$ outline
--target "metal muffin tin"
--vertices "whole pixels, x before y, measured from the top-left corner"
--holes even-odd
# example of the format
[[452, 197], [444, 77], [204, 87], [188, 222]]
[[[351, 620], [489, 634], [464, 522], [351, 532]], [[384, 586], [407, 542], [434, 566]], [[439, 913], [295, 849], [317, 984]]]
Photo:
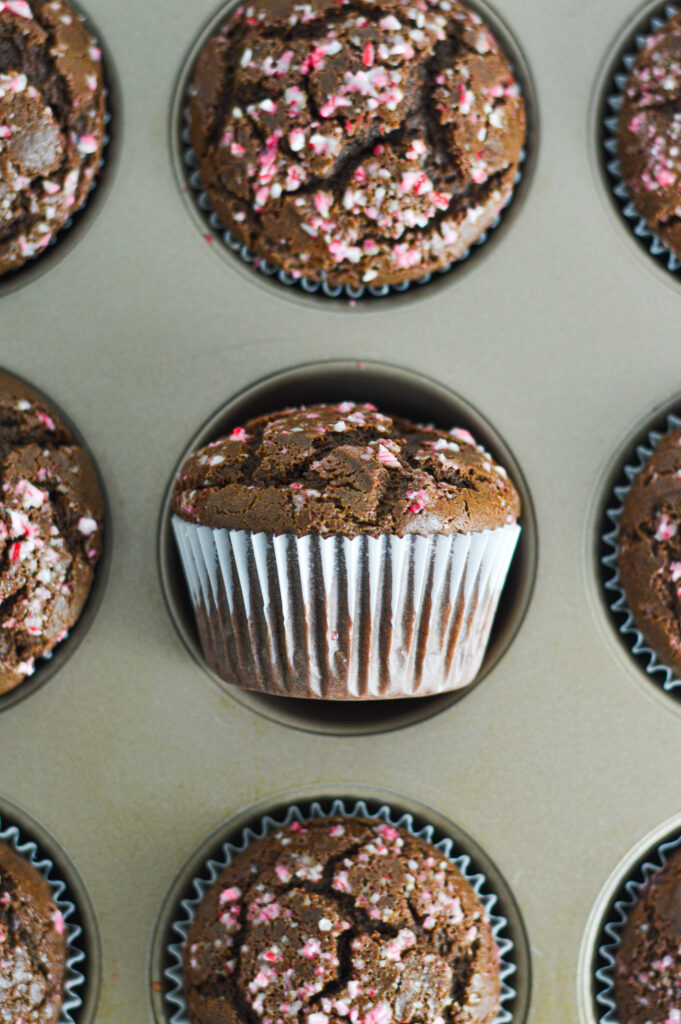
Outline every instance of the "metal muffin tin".
[[[106, 168], [97, 218], [85, 216], [65, 254], [0, 283], [0, 365], [45, 392], [77, 425], [99, 467], [110, 501], [105, 550], [112, 566], [101, 604], [78, 645], [45, 685], [0, 713], [0, 793], [56, 837], [81, 874], [98, 918], [102, 952], [97, 1024], [153, 1024], [152, 935], [166, 892], [188, 856], [222, 822], [285, 789], [344, 795], [376, 783], [396, 793], [395, 804], [425, 803], [469, 834], [506, 877], [529, 935], [532, 982], [527, 1024], [575, 1024], [590, 1020], [582, 996], [593, 962], [587, 923], [608, 878], [637, 843], [679, 812], [678, 772], [681, 726], [677, 703], [652, 682], [624, 647], [607, 610], [598, 557], [603, 502], [637, 431], [676, 403], [681, 387], [677, 280], [640, 248], [608, 194], [596, 137], [603, 82], [633, 17], [650, 17], [632, 1], [506, 0], [502, 14], [525, 57], [538, 102], [532, 144], [537, 164], [508, 230], [485, 245], [465, 269], [420, 290], [418, 303], [399, 295], [337, 315], [346, 305], [291, 294], [216, 256], [187, 214], [169, 150], [173, 98], [191, 43], [214, 13], [212, 0], [166, 0], [162, 18], [152, 4], [84, 4], [106, 50], [108, 79], [120, 83], [115, 108], [116, 175]], [[349, 722], [266, 716], [213, 682], [177, 636], [181, 599], [170, 615], [163, 594], [173, 554], [159, 564], [159, 521], [168, 482], [182, 452], [216, 409], [226, 414], [263, 379], [323, 362], [399, 367], [379, 396], [439, 416], [452, 408], [479, 420], [495, 453], [516, 459], [536, 522], [522, 521], [531, 544], [516, 566], [521, 605], [535, 582], [526, 615], [512, 606], [493, 641], [487, 675], [462, 699], [427, 718], [418, 704], [402, 709], [399, 722], [378, 708]], [[329, 391], [341, 381], [329, 370]]]

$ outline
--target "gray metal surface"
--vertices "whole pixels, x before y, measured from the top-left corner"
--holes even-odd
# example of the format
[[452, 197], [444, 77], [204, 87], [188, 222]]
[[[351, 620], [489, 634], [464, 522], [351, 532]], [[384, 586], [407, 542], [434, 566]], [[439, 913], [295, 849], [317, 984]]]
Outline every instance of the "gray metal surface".
[[[436, 809], [472, 836], [505, 875], [522, 912], [531, 947], [533, 987], [528, 1024], [577, 1024], [584, 981], [580, 952], [591, 909], [610, 874], [639, 840], [679, 811], [681, 717], [676, 704], [658, 692], [624, 650], [604, 611], [594, 563], [595, 526], [614, 458], [634, 426], [681, 391], [681, 348], [678, 343], [679, 283], [663, 273], [617, 223], [595, 166], [591, 110], [599, 68], [634, 8], [630, 0], [507, 0], [501, 12], [524, 51], [536, 88], [540, 129], [536, 169], [517, 217], [470, 270], [419, 299], [346, 315], [282, 298], [231, 268], [199, 234], [177, 189], [167, 140], [175, 83], [192, 41], [214, 9], [211, 0], [166, 0], [162, 10], [138, 0], [89, 0], [87, 5], [115, 61], [120, 87], [116, 126], [119, 157], [97, 215], [65, 257], [24, 285], [0, 295], [0, 363], [49, 393], [87, 438], [107, 486], [114, 538], [110, 576], [98, 613], [76, 651], [46, 685], [0, 715], [0, 793], [41, 822], [74, 861], [94, 904], [103, 946], [99, 1024], [152, 1023], [149, 960], [154, 925], [165, 894], [193, 849], [229, 816], [285, 788], [360, 787], [372, 781]], [[430, 376], [474, 406], [509, 447], [523, 472], [537, 516], [538, 562], [533, 599], [514, 640], [480, 685], [459, 702], [397, 733], [333, 736], [299, 732], [263, 717], [221, 691], [183, 647], [164, 602], [157, 557], [159, 516], [170, 473], [189, 441], [217, 408], [264, 376], [305, 362], [338, 358], [387, 362]]]

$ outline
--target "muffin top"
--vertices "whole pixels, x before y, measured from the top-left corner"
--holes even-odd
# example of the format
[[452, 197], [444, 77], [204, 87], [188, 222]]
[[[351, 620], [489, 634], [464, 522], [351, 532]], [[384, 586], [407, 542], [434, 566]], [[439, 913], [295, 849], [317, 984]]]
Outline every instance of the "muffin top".
[[619, 1023], [626, 1024], [671, 1023], [680, 1019], [681, 989], [681, 851], [676, 851], [661, 871], [654, 875], [631, 912], [624, 928], [615, 963], [615, 997]]
[[662, 660], [681, 674], [681, 469], [681, 428], [664, 436], [635, 479], [626, 497], [621, 517], [618, 538], [618, 556], [620, 576], [629, 607], [637, 627]]
[[210, 527], [298, 535], [393, 535], [476, 532], [515, 523], [520, 511], [520, 499], [506, 472], [463, 430], [442, 431], [378, 412], [374, 405], [345, 402], [336, 405], [317, 405], [286, 410], [254, 419], [188, 457], [180, 473], [173, 494], [172, 510], [183, 519]]
[[681, 258], [681, 194], [678, 187], [681, 182], [681, 12], [667, 21], [660, 31], [650, 36], [638, 54], [627, 81], [618, 126], [618, 150], [623, 175], [638, 211], [669, 248]]
[[0, 622], [0, 694], [13, 688], [34, 671], [36, 659], [49, 653], [78, 619], [92, 584], [95, 564], [100, 556], [103, 504], [97, 478], [90, 460], [51, 408], [29, 387], [6, 374], [0, 373]]
[[196, 68], [190, 114], [190, 132], [204, 189], [225, 226], [252, 251], [294, 276], [351, 286], [392, 284], [417, 279], [458, 259], [489, 226], [511, 195], [526, 130], [524, 104], [505, 55], [480, 17], [452, 0], [312, 0], [308, 4], [281, 0], [256, 0], [241, 7], [202, 50]]
[[225, 869], [201, 902], [187, 937], [184, 972], [187, 1006], [191, 1023], [260, 1021], [264, 1024], [342, 1024], [389, 1024], [393, 1021], [403, 1024], [490, 1024], [499, 1009], [499, 954], [481, 901], [454, 865], [430, 843], [379, 821], [355, 818], [325, 818], [289, 825], [252, 844]]
[[0, 4], [0, 274], [16, 268], [44, 249], [70, 216], [83, 204], [99, 167], [104, 137], [105, 104], [100, 52], [81, 19], [63, 0], [6, 0]]
[[66, 927], [47, 884], [32, 865], [5, 843], [0, 842], [0, 1024], [56, 1024], [62, 1001], [66, 951]]

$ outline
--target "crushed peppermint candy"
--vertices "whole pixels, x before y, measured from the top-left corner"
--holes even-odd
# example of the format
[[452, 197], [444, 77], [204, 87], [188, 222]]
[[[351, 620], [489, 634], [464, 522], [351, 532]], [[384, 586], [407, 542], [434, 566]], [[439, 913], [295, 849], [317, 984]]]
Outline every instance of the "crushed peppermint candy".
[[[508, 62], [490, 31], [477, 16], [445, 0], [414, 4], [402, 0], [393, 11], [373, 16], [345, 4], [321, 12], [305, 2], [285, 13], [276, 8], [232, 15], [240, 30], [231, 37], [229, 21], [223, 32], [224, 46], [211, 50], [198, 65], [190, 112], [192, 138], [208, 200], [220, 209], [230, 231], [257, 256], [291, 277], [363, 288], [413, 281], [452, 264], [493, 223], [512, 195], [525, 132], [524, 105]], [[223, 146], [215, 146], [213, 119], [203, 79], [221, 81], [236, 68], [219, 131]], [[234, 158], [229, 170], [236, 188], [226, 193], [222, 148]], [[439, 44], [451, 38], [456, 58], [446, 58]]]

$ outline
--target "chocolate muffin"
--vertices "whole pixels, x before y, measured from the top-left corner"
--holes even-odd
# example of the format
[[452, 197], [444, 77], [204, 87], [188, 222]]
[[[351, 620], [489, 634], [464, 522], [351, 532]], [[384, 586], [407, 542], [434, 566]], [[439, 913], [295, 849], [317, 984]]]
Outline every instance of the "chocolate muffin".
[[276, 696], [338, 700], [389, 699], [430, 695], [468, 685], [480, 667], [519, 533], [520, 498], [507, 475], [465, 430], [442, 431], [382, 414], [371, 404], [342, 403], [285, 410], [253, 420], [190, 456], [178, 474], [172, 498], [172, 526], [188, 587], [204, 657], [212, 670], [225, 681]]
[[637, 475], [625, 499], [618, 534], [618, 557], [620, 576], [629, 609], [637, 627], [661, 660], [681, 674], [681, 494], [681, 429], [676, 429], [662, 438], [650, 458]]
[[622, 172], [634, 204], [643, 218], [669, 249], [681, 258], [681, 12], [668, 20], [660, 31], [650, 36], [638, 53], [626, 83], [618, 127], [618, 151]]
[[463, 533], [488, 530], [517, 522], [521, 501], [505, 470], [463, 430], [446, 431], [415, 425], [398, 417], [381, 414], [373, 405], [345, 402], [338, 405], [318, 405], [269, 414], [249, 422], [190, 456], [179, 475], [173, 498], [173, 512], [183, 519], [210, 527], [294, 535], [397, 536]]
[[652, 877], [630, 914], [623, 930], [614, 968], [615, 996], [619, 1024], [671, 1024], [681, 1018], [681, 853], [677, 850], [662, 869]]
[[34, 867], [4, 842], [0, 842], [0, 1023], [5, 1024], [56, 1024], [62, 1002], [66, 953], [66, 927], [47, 884]]
[[418, 279], [457, 260], [490, 226], [511, 196], [526, 131], [524, 103], [506, 57], [481, 17], [453, 0], [426, 0], [416, 5], [403, 0], [314, 0], [302, 5], [286, 0], [254, 0], [240, 7], [203, 49], [197, 63], [190, 112], [190, 133], [203, 186], [224, 227], [256, 254], [297, 278], [355, 287], [391, 285]]
[[84, 204], [100, 164], [104, 137], [105, 103], [100, 51], [78, 15], [62, 0], [6, 0], [0, 4], [0, 274], [15, 269], [44, 250], [68, 219]]
[[260, 1021], [264, 1024], [349, 1022], [353, 1024], [443, 1024], [492, 1024], [500, 1005], [499, 955], [483, 905], [455, 865], [430, 843], [376, 820], [340, 817], [316, 819], [282, 828], [251, 845], [225, 869], [202, 900], [186, 939], [184, 978], [188, 1015], [192, 1024]]
[[49, 654], [78, 619], [92, 585], [95, 566], [101, 552], [103, 502], [95, 471], [88, 457], [53, 410], [31, 388], [0, 371], [0, 597], [0, 693], [11, 690], [36, 670], [36, 660]]

